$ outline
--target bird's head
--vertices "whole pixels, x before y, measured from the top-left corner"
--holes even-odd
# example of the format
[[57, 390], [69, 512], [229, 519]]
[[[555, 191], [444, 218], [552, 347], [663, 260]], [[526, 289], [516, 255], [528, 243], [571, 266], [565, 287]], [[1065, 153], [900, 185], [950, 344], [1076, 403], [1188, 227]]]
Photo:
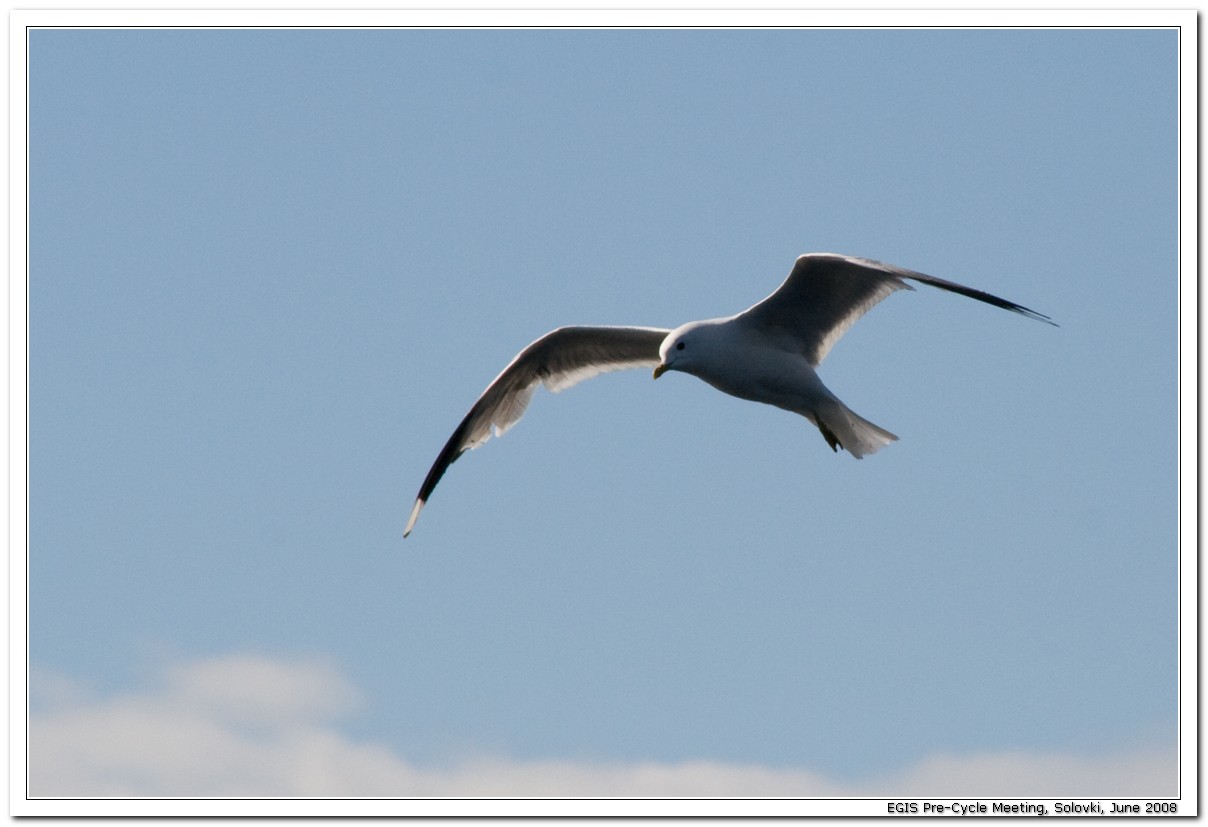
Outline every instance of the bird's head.
[[692, 373], [703, 345], [702, 341], [704, 337], [700, 323], [691, 323], [671, 331], [660, 345], [660, 364], [654, 368], [653, 378], [657, 379], [666, 372], [673, 370]]

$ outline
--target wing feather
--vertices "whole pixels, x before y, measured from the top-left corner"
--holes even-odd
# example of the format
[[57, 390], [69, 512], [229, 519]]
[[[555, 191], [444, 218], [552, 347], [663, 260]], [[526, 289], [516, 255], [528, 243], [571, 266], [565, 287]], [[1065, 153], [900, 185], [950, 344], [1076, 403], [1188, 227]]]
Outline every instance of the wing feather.
[[896, 291], [913, 289], [904, 279], [909, 279], [962, 295], [1051, 324], [1049, 317], [994, 295], [953, 282], [872, 260], [829, 253], [815, 253], [800, 256], [788, 277], [775, 292], [739, 316], [792, 342], [813, 366], [819, 365], [842, 335], [872, 307]]
[[520, 352], [490, 384], [468, 412], [441, 451], [420, 488], [404, 534], [410, 533], [425, 503], [449, 466], [466, 451], [481, 445], [493, 435], [501, 435], [521, 419], [539, 383], [555, 393], [603, 372], [638, 367], [653, 367], [659, 363], [659, 347], [670, 330], [658, 328], [633, 327], [570, 326], [557, 329], [536, 340]]

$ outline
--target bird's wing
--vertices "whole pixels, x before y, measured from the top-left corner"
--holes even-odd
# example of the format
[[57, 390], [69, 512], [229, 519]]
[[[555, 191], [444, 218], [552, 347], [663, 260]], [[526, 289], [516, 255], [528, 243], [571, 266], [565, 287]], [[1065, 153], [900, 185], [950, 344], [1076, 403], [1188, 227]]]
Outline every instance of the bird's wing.
[[739, 316], [745, 320], [783, 337], [796, 339], [801, 352], [814, 367], [820, 364], [838, 339], [866, 312], [891, 293], [904, 289], [914, 289], [903, 280], [910, 279], [972, 298], [1051, 324], [1049, 317], [988, 293], [924, 274], [871, 260], [828, 253], [815, 253], [800, 256], [788, 277], [775, 292]]
[[659, 348], [669, 329], [633, 327], [570, 326], [557, 329], [536, 340], [520, 352], [483, 392], [444, 446], [423, 482], [404, 532], [404, 537], [411, 532], [425, 503], [447, 469], [463, 452], [481, 445], [493, 435], [501, 435], [521, 418], [538, 384], [556, 392], [604, 372], [622, 369], [654, 366], [659, 363]]

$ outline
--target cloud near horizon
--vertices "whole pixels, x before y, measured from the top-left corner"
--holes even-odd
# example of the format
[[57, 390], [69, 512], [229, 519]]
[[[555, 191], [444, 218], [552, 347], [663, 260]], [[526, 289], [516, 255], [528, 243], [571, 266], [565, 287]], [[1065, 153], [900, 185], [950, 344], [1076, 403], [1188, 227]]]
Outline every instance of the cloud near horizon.
[[1025, 751], [931, 756], [889, 775], [853, 782], [840, 781], [812, 771], [703, 761], [615, 763], [562, 760], [521, 761], [500, 757], [475, 758], [450, 766], [420, 766], [386, 745], [351, 738], [337, 724], [363, 703], [360, 693], [331, 663], [321, 660], [234, 655], [167, 664], [145, 688], [94, 698], [72, 679], [35, 670], [31, 682], [35, 705], [29, 719], [28, 791], [33, 797], [406, 797], [529, 796], [552, 797], [983, 797], [1170, 797], [1177, 793], [1177, 755], [1173, 745], [1093, 757]]

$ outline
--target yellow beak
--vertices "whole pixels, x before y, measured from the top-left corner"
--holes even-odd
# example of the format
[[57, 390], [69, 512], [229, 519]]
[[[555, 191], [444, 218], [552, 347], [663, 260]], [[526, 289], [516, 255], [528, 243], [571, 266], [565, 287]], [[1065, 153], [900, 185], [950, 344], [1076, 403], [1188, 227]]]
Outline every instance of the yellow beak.
[[653, 375], [653, 379], [658, 379], [661, 375], [667, 371], [668, 365], [660, 363], [659, 365], [654, 368]]

